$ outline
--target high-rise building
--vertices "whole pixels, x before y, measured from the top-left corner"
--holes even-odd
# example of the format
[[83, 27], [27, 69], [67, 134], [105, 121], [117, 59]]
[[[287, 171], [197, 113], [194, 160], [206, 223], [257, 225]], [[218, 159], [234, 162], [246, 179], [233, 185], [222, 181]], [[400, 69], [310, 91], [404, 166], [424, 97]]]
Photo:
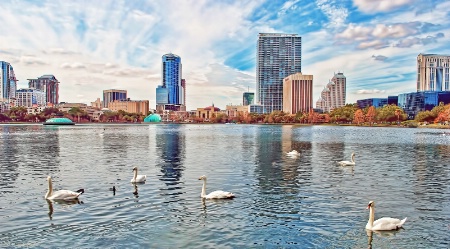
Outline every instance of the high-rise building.
[[45, 94], [46, 99], [46, 103], [57, 104], [59, 103], [59, 84], [60, 82], [56, 79], [54, 75], [44, 75], [36, 79], [28, 79], [28, 84], [29, 88], [33, 88], [38, 89], [44, 92]]
[[156, 104], [159, 105], [164, 105], [169, 103], [169, 92], [168, 88], [166, 88], [161, 85], [158, 85], [156, 91]]
[[4, 61], [0, 61], [0, 102], [8, 102], [12, 101], [10, 100], [15, 98], [15, 94], [17, 87], [17, 81], [13, 68], [10, 63]]
[[23, 88], [16, 91], [16, 95], [15, 106], [33, 107], [34, 106], [46, 106], [46, 98], [45, 94], [42, 90], [31, 88]]
[[449, 77], [450, 61], [450, 55], [424, 54], [419, 54], [417, 58], [417, 91], [450, 91]]
[[169, 104], [173, 104], [178, 105], [183, 104], [183, 90], [181, 84], [182, 66], [181, 62], [181, 58], [174, 54], [170, 53], [162, 56], [162, 87], [168, 89], [168, 100]]
[[283, 79], [290, 75], [301, 71], [301, 37], [296, 34], [262, 33], [260, 33], [258, 37], [257, 48], [257, 57], [256, 78], [257, 82], [256, 87], [256, 96], [257, 100], [263, 107], [263, 113], [270, 113], [273, 111], [283, 109]]
[[343, 73], [335, 73], [333, 77], [322, 91], [319, 99], [316, 103], [316, 108], [320, 109], [324, 112], [329, 112], [336, 108], [345, 106], [346, 98], [346, 78]]
[[313, 75], [304, 75], [301, 73], [296, 73], [285, 78], [283, 85], [283, 112], [292, 114], [296, 114], [298, 112], [309, 112], [313, 107]]
[[103, 90], [103, 106], [104, 108], [108, 108], [108, 104], [111, 102], [118, 100], [126, 100], [127, 98], [127, 91], [125, 90], [110, 89], [108, 90]]
[[246, 106], [253, 104], [254, 104], [254, 93], [252, 92], [244, 92], [243, 95], [243, 105]]
[[181, 79], [182, 95], [183, 97], [181, 103], [182, 105], [186, 106], [186, 81], [185, 79]]

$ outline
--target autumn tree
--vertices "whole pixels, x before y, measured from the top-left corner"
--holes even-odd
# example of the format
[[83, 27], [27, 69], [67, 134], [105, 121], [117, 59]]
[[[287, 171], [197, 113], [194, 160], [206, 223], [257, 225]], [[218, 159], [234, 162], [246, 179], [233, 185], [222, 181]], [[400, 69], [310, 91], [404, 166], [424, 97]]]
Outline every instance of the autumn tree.
[[353, 122], [357, 124], [358, 125], [359, 125], [364, 122], [364, 115], [362, 110], [360, 109], [359, 109], [354, 113], [354, 117]]
[[366, 120], [369, 124], [371, 127], [375, 119], [376, 115], [376, 110], [374, 106], [370, 106], [367, 111], [367, 112], [365, 116]]

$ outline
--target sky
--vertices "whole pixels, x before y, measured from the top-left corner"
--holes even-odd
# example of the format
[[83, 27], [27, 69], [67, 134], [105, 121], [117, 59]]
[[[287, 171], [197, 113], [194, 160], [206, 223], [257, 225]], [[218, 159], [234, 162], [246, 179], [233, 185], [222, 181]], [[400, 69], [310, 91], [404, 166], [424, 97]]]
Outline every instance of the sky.
[[155, 108], [156, 87], [161, 84], [161, 56], [171, 52], [181, 57], [183, 76], [186, 80], [186, 102], [188, 110], [214, 105], [222, 109], [229, 104], [237, 105], [242, 104], [242, 94], [247, 91], [256, 92], [256, 41], [259, 33], [282, 33], [297, 34], [302, 37], [302, 74], [312, 74], [314, 78], [313, 98], [314, 106], [324, 87], [336, 72], [343, 72], [347, 79], [347, 103], [354, 103], [359, 99], [382, 97], [416, 91], [416, 58], [419, 53], [450, 54], [450, 0], [293, 0], [289, 1], [263, 0], [236, 1], [232, 0], [110, 0], [93, 1], [89, 0], [70, 1], [66, 0], [2, 0], [0, 7], [0, 60], [10, 62], [14, 69], [19, 88], [27, 87], [27, 79], [36, 78], [46, 74], [53, 74], [60, 82], [60, 101], [90, 103], [102, 97], [102, 91], [108, 89], [126, 89], [131, 100], [150, 100], [150, 108]]

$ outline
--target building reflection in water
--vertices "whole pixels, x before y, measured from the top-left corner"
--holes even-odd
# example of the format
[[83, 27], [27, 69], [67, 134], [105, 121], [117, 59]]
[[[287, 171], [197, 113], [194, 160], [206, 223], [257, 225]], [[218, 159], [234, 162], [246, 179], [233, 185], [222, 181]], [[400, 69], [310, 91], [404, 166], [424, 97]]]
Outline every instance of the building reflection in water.
[[[184, 168], [183, 162], [185, 155], [185, 140], [184, 127], [181, 125], [166, 125], [164, 126], [159, 126], [156, 130], [156, 153], [161, 160], [157, 161], [157, 166], [161, 168], [161, 173], [160, 180], [164, 182], [166, 186], [170, 186], [168, 190], [173, 190], [183, 188], [181, 186], [177, 186], [180, 182]], [[171, 193], [174, 194], [182, 194], [180, 193]]]

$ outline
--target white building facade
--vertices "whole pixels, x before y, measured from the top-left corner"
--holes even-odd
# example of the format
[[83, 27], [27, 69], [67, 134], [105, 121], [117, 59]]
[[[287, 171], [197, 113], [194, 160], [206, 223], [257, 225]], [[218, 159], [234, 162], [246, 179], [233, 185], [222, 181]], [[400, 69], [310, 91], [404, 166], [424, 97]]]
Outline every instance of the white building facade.
[[449, 79], [450, 63], [450, 55], [426, 54], [419, 54], [417, 58], [417, 91], [450, 91]]
[[31, 107], [36, 106], [45, 106], [46, 104], [46, 97], [44, 92], [38, 89], [30, 88], [23, 88], [16, 91], [16, 95], [15, 106]]
[[346, 100], [346, 78], [343, 73], [336, 73], [333, 77], [322, 91], [319, 99], [316, 103], [316, 108], [320, 109], [324, 112], [329, 112], [336, 108], [345, 106]]

